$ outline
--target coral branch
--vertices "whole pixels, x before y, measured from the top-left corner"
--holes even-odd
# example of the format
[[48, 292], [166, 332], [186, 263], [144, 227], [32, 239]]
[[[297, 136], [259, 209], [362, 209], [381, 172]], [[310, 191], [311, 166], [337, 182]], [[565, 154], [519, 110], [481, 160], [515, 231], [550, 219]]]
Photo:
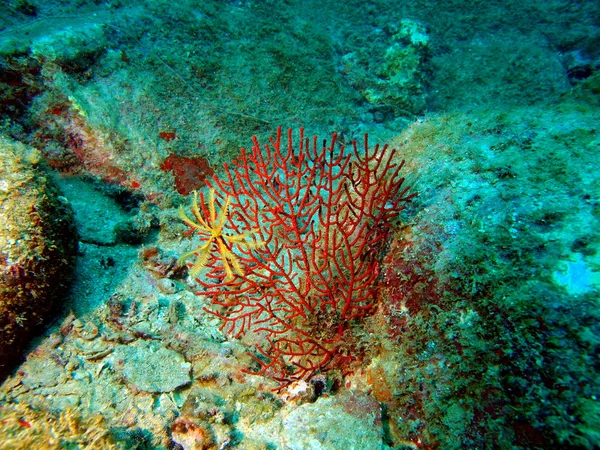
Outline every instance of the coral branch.
[[[218, 251], [228, 257], [214, 256], [205, 262], [206, 272], [196, 280], [205, 289], [197, 294], [211, 298], [213, 309], [206, 309], [223, 320], [223, 328], [228, 334], [253, 342], [257, 367], [253, 373], [270, 376], [279, 381], [281, 388], [298, 379], [308, 379], [319, 371], [327, 369], [342, 346], [351, 322], [363, 318], [373, 310], [375, 299], [374, 288], [379, 272], [379, 251], [389, 232], [392, 221], [415, 194], [409, 194], [400, 173], [405, 161], [396, 162], [395, 150], [377, 146], [370, 150], [366, 134], [362, 151], [354, 141], [351, 153], [337, 143], [337, 135], [319, 145], [316, 137], [306, 139], [302, 128], [297, 142], [289, 129], [287, 135], [287, 145], [282, 145], [281, 128], [263, 147], [254, 136], [250, 151], [242, 148], [240, 156], [225, 168], [225, 178], [214, 177], [208, 184], [219, 204], [228, 209], [226, 224], [219, 223]], [[261, 245], [243, 242], [252, 233]], [[231, 271], [226, 261], [238, 263], [239, 270]], [[215, 213], [211, 209], [209, 221], [215, 222]], [[191, 230], [206, 235], [203, 229]], [[226, 236], [220, 228], [230, 230]], [[215, 208], [212, 196], [210, 207]]]

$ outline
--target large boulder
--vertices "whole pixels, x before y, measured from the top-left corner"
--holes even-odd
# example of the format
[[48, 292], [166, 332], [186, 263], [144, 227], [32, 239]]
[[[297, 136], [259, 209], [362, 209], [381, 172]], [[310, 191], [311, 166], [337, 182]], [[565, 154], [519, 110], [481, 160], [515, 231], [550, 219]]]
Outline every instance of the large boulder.
[[68, 293], [68, 285], [77, 252], [77, 236], [70, 207], [65, 199], [60, 196], [48, 173], [43, 170], [38, 152], [34, 149], [0, 136], [0, 381], [19, 361], [23, 347], [50, 317]]

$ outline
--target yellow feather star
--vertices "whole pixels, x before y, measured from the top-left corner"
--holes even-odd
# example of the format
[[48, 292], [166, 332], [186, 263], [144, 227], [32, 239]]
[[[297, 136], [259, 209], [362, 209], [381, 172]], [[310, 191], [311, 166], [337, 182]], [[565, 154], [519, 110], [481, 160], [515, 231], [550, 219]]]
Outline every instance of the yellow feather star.
[[250, 235], [256, 233], [259, 229], [252, 230], [236, 235], [228, 235], [223, 233], [223, 228], [227, 219], [230, 197], [226, 196], [225, 203], [217, 215], [215, 207], [215, 192], [212, 188], [209, 193], [208, 210], [208, 217], [202, 217], [198, 204], [198, 193], [194, 190], [191, 210], [196, 221], [187, 216], [182, 206], [179, 210], [179, 217], [192, 229], [200, 233], [204, 233], [210, 236], [207, 241], [195, 249], [182, 255], [178, 260], [178, 264], [184, 264], [186, 259], [193, 255], [197, 256], [196, 261], [190, 266], [189, 275], [195, 277], [206, 265], [210, 257], [212, 243], [215, 243], [226, 273], [226, 282], [234, 278], [234, 272], [243, 277], [244, 272], [236, 255], [232, 252], [228, 243], [240, 245], [249, 248], [255, 248], [265, 244], [264, 242], [248, 241]]

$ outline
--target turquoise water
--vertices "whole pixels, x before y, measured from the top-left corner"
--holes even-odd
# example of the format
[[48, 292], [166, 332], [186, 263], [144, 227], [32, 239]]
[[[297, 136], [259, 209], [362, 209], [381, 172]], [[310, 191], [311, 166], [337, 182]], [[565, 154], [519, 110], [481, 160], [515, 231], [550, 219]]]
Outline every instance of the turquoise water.
[[[0, 448], [155, 448], [328, 449], [597, 448], [600, 441], [599, 312], [600, 259], [598, 155], [600, 6], [596, 2], [340, 1], [61, 1], [10, 0], [0, 4], [0, 324]], [[215, 180], [235, 179], [241, 147], [250, 155], [255, 135], [265, 152], [276, 152], [272, 138], [280, 125], [284, 131], [282, 154], [287, 154], [285, 130], [300, 131], [328, 147], [333, 132], [348, 150], [367, 135], [371, 151], [386, 143], [397, 150], [394, 160], [415, 197], [383, 223], [363, 214], [357, 198], [371, 199], [392, 180], [382, 169], [357, 181], [358, 166], [334, 167], [332, 174], [348, 173], [337, 207], [301, 216], [310, 201], [285, 205], [275, 195], [252, 210], [252, 190], [242, 193], [219, 215], [230, 192]], [[246, 163], [251, 181], [266, 183], [259, 191], [279, 190], [297, 169]], [[192, 276], [178, 258], [207, 242], [214, 231], [204, 267]], [[215, 210], [190, 211], [193, 190], [208, 196], [207, 182], [218, 189]], [[349, 257], [324, 235], [358, 246], [371, 236], [381, 237]], [[190, 234], [178, 211], [181, 206], [197, 223], [208, 216], [205, 233]], [[367, 226], [348, 231], [348, 224], [321, 218], [340, 210]], [[342, 305], [354, 295], [355, 304], [370, 306], [349, 318]], [[370, 268], [364, 285], [348, 290], [349, 283], [361, 279], [357, 266]], [[301, 177], [299, 192], [316, 192], [315, 182]], [[240, 244], [244, 231], [268, 246]], [[310, 216], [315, 230], [298, 232], [292, 221], [305, 225]], [[290, 222], [271, 227], [275, 210]], [[235, 330], [228, 327], [231, 316], [246, 322]], [[341, 152], [339, 145], [327, 151], [331, 160]], [[224, 262], [239, 266], [226, 276]]]

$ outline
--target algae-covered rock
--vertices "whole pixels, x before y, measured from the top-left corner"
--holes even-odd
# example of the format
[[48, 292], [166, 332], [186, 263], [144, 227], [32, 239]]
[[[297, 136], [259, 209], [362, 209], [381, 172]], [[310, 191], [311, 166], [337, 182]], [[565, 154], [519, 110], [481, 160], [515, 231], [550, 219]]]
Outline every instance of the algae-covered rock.
[[378, 79], [363, 92], [367, 100], [374, 105], [386, 105], [391, 107], [400, 115], [422, 114], [425, 110], [426, 103], [427, 63], [429, 52], [429, 37], [424, 25], [414, 20], [405, 19], [400, 22], [400, 29], [393, 37], [393, 41], [386, 51], [384, 57], [384, 63], [380, 71]]
[[2, 426], [0, 430], [0, 437], [1, 447], [5, 449], [28, 449], [45, 450], [65, 448], [113, 450], [131, 448], [130, 442], [116, 442], [109, 428], [107, 421], [100, 415], [84, 417], [78, 411], [68, 410], [57, 412], [42, 404], [31, 405], [21, 404], [5, 404], [0, 409], [0, 422]]
[[27, 341], [51, 315], [59, 304], [60, 299], [65, 297], [71, 272], [77, 252], [77, 235], [72, 219], [71, 209], [65, 200], [60, 197], [55, 186], [39, 165], [39, 156], [36, 150], [19, 143], [0, 137], [0, 380], [18, 361], [18, 356], [23, 346]]
[[191, 381], [190, 376], [191, 364], [186, 362], [182, 355], [153, 342], [143, 342], [139, 345], [123, 346], [119, 352], [124, 362], [123, 372], [128, 381], [141, 390], [153, 393], [169, 392], [187, 384]]
[[88, 63], [93, 56], [104, 52], [108, 44], [102, 21], [105, 17], [102, 13], [91, 17], [83, 16], [78, 18], [63, 16], [31, 21], [14, 27], [6, 28], [0, 41], [0, 56], [11, 56], [29, 54], [39, 61], [52, 62], [71, 69], [81, 67]]
[[383, 445], [383, 431], [379, 403], [373, 398], [362, 393], [346, 391], [338, 396], [326, 398], [320, 398], [314, 403], [307, 403], [294, 410], [283, 420], [282, 441], [284, 450], [380, 450]]

